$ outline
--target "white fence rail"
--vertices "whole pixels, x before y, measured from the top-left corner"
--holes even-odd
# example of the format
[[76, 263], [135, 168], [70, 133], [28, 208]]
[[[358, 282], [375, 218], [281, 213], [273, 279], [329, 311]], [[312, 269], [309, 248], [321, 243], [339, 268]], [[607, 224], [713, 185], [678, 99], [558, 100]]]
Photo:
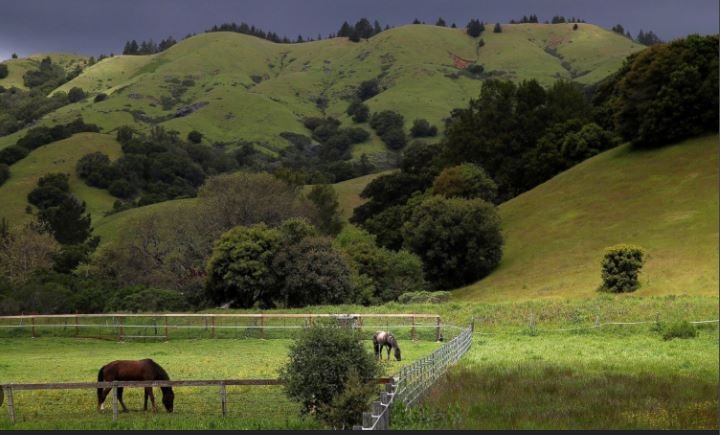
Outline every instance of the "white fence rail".
[[462, 329], [459, 335], [430, 354], [418, 360], [411, 365], [402, 368], [395, 376], [391, 377], [391, 382], [385, 386], [385, 391], [380, 394], [379, 400], [373, 402], [370, 412], [363, 413], [362, 425], [353, 426], [353, 430], [388, 430], [390, 425], [391, 411], [392, 405], [410, 406], [418, 400], [446, 371], [450, 365], [454, 364], [467, 352], [471, 345], [474, 331], [474, 320], [469, 327]]

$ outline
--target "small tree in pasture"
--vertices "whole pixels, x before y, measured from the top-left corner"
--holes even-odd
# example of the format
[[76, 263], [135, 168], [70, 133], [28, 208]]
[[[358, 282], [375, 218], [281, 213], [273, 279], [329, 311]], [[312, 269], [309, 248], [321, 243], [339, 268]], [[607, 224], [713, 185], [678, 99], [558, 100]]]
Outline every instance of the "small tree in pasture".
[[638, 276], [644, 262], [645, 252], [641, 247], [630, 245], [617, 245], [606, 249], [602, 264], [602, 277], [603, 283], [599, 290], [606, 292], [617, 293], [632, 292], [636, 290], [640, 287]]
[[289, 360], [280, 370], [280, 378], [284, 383], [284, 388], [288, 397], [301, 403], [303, 413], [312, 413], [336, 429], [346, 429], [359, 422], [363, 412], [367, 409], [373, 389], [366, 385], [379, 374], [379, 366], [373, 355], [367, 351], [352, 330], [327, 324], [302, 330], [298, 338], [290, 345]]

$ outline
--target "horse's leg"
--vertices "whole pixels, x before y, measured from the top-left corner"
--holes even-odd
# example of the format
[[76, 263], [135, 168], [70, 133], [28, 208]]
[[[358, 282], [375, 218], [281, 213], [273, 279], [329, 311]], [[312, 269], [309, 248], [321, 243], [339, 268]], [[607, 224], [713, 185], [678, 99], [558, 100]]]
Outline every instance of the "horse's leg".
[[107, 397], [107, 396], [111, 390], [111, 388], [106, 388], [102, 390], [101, 397], [99, 401], [98, 406], [99, 410], [104, 410], [104, 402]]
[[144, 406], [143, 410], [146, 411], [147, 411], [147, 407], [149, 394], [149, 390], [152, 389], [147, 387], [145, 388], [144, 389]]
[[123, 392], [124, 388], [122, 387], [117, 387], [117, 390], [118, 400], [120, 403], [123, 409], [123, 412], [129, 412], [126, 406], [123, 401], [122, 396], [123, 398]]
[[379, 355], [379, 348], [378, 343], [374, 342], [373, 341], [374, 352], [376, 360], [378, 359]]
[[390, 354], [392, 347], [391, 345], [387, 345], [387, 359], [389, 362], [390, 358]]
[[157, 408], [154, 396], [153, 390], [154, 389], [150, 388], [145, 389], [148, 391], [150, 397], [153, 410], [154, 413], [157, 413]]

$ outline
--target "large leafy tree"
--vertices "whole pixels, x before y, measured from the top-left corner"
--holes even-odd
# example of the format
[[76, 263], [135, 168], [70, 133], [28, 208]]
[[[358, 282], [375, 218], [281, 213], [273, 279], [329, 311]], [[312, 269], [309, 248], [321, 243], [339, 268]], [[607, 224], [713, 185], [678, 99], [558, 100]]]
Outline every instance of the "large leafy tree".
[[448, 289], [471, 283], [487, 275], [497, 266], [501, 259], [503, 239], [500, 227], [500, 219], [493, 205], [481, 199], [468, 200], [455, 198], [448, 199], [434, 195], [413, 208], [409, 218], [402, 227], [404, 246], [421, 257], [423, 261], [426, 277], [437, 289]]
[[207, 294], [215, 303], [220, 304], [230, 302], [231, 306], [248, 308], [258, 303], [264, 306], [269, 306], [276, 295], [281, 284], [280, 279], [272, 266], [273, 260], [282, 243], [282, 236], [279, 230], [270, 228], [263, 223], [247, 227], [240, 226], [232, 229], [222, 235], [215, 245], [208, 263], [208, 269]]
[[718, 108], [718, 36], [692, 36], [666, 44], [657, 45], [630, 56], [620, 71], [599, 87], [596, 103], [604, 107], [604, 112], [623, 139], [631, 141], [634, 146], [645, 147], [661, 146], [706, 132], [717, 132]]

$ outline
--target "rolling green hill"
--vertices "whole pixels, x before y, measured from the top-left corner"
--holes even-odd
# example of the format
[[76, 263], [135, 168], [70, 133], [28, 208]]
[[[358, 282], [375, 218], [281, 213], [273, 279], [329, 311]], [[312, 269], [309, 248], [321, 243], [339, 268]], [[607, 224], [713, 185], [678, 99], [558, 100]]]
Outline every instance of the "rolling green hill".
[[619, 243], [631, 243], [645, 247], [649, 255], [640, 276], [641, 288], [632, 295], [698, 294], [718, 295], [718, 167], [717, 136], [707, 136], [652, 151], [631, 151], [628, 146], [618, 147], [586, 161], [500, 206], [505, 243], [502, 263], [491, 275], [472, 285], [454, 292], [455, 297], [462, 300], [491, 302], [556, 297], [592, 297], [600, 283], [600, 266], [604, 248]]
[[18, 226], [30, 222], [34, 216], [26, 213], [27, 196], [36, 186], [39, 178], [49, 173], [65, 173], [70, 174], [70, 191], [86, 202], [87, 210], [93, 217], [94, 222], [101, 218], [105, 212], [111, 210], [115, 199], [105, 190], [90, 187], [77, 177], [75, 167], [78, 160], [86, 154], [97, 151], [101, 151], [109, 156], [113, 160], [121, 156], [121, 145], [108, 135], [93, 133], [79, 133], [67, 139], [44, 146], [32, 152], [24, 159], [11, 166], [11, 178], [0, 187], [0, 216], [6, 218], [12, 227]]
[[78, 65], [82, 67], [86, 65], [88, 58], [80, 55], [61, 53], [49, 53], [47, 54], [36, 54], [23, 58], [9, 59], [1, 63], [8, 65], [8, 76], [0, 80], [0, 85], [6, 88], [15, 87], [22, 89], [27, 89], [24, 85], [23, 76], [27, 71], [34, 70], [38, 68], [42, 59], [46, 57], [50, 57], [53, 63], [62, 66], [67, 73], [71, 71]]
[[[74, 119], [77, 115], [110, 131], [124, 124], [143, 129], [158, 124], [180, 131], [183, 135], [194, 129], [201, 131], [209, 142], [235, 143], [239, 139], [255, 142], [271, 151], [285, 147], [287, 142], [278, 135], [284, 131], [310, 135], [302, 124], [302, 117], [328, 115], [337, 117], [347, 124], [352, 123], [344, 112], [357, 86], [364, 80], [379, 78], [384, 91], [367, 102], [372, 111], [391, 109], [404, 114], [408, 129], [415, 118], [425, 118], [438, 126], [453, 108], [464, 106], [469, 98], [479, 93], [482, 80], [456, 68], [453, 63], [454, 55], [484, 65], [486, 76], [521, 80], [534, 78], [546, 85], [558, 79], [569, 79], [588, 84], [600, 80], [618, 68], [626, 56], [645, 47], [612, 32], [590, 24], [583, 24], [574, 32], [571, 24], [517, 24], [503, 26], [503, 33], [483, 32], [484, 47], [478, 47], [478, 38], [470, 38], [463, 30], [426, 25], [408, 25], [386, 31], [358, 44], [342, 38], [296, 44], [278, 44], [246, 35], [224, 32], [201, 34], [182, 41], [164, 52], [148, 56], [116, 56], [97, 63], [57, 90], [64, 92], [76, 85], [93, 94], [104, 92], [111, 96], [105, 101], [96, 104], [90, 99], [61, 108], [40, 121], [47, 124]], [[367, 152], [376, 163], [386, 161], [384, 146], [375, 135], [367, 143], [356, 145], [354, 156]], [[0, 148], [12, 144], [17, 139], [16, 135], [0, 139]], [[186, 116], [175, 117], [176, 111], [189, 107], [196, 109]]]

